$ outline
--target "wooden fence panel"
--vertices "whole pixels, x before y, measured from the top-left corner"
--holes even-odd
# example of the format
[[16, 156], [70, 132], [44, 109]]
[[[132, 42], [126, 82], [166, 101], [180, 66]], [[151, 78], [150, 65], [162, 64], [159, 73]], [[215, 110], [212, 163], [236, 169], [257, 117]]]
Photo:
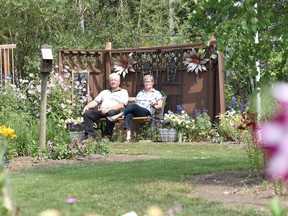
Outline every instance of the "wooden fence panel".
[[[83, 57], [87, 56], [89, 52], [97, 55], [97, 63], [91, 68], [87, 63], [85, 68], [89, 73], [89, 87], [94, 97], [103, 89], [109, 87], [109, 83], [108, 78], [110, 74], [114, 72], [113, 67], [115, 57], [122, 55], [128, 56], [131, 52], [133, 57], [133, 68], [135, 72], [130, 71], [124, 78], [121, 78], [121, 86], [127, 90], [130, 96], [135, 96], [143, 88], [143, 84], [142, 80], [144, 75], [149, 74], [153, 75], [155, 82], [154, 87], [160, 91], [164, 92], [167, 96], [167, 104], [165, 111], [170, 110], [176, 112], [176, 105], [184, 105], [189, 115], [194, 115], [195, 109], [201, 110], [207, 109], [212, 121], [217, 114], [225, 112], [224, 88], [223, 63], [223, 58], [220, 54], [217, 59], [212, 60], [211, 55], [217, 53], [216, 41], [212, 41], [209, 46], [202, 44], [186, 44], [170, 46], [126, 49], [111, 49], [111, 46], [104, 50], [95, 50], [91, 51], [83, 50], [74, 51], [66, 50], [60, 50], [58, 59], [59, 69], [59, 73], [68, 64], [70, 68], [74, 68], [77, 61], [82, 61]], [[207, 70], [196, 74], [192, 72], [187, 73], [187, 68], [183, 63], [185, 53], [188, 53], [193, 47], [197, 52], [200, 48], [205, 50], [206, 56], [209, 60], [205, 65]], [[69, 54], [69, 58], [64, 56]]]
[[15, 81], [15, 74], [14, 55], [14, 49], [16, 48], [16, 44], [10, 44], [6, 45], [0, 45], [0, 80], [2, 85], [3, 80], [7, 79], [12, 80], [12, 83], [16, 82]]

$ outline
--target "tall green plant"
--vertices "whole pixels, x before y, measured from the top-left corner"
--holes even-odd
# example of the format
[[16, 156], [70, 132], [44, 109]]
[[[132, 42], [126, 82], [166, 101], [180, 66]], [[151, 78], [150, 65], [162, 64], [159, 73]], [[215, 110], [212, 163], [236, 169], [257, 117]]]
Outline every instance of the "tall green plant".
[[[229, 73], [231, 83], [234, 87], [235, 93], [243, 98], [248, 94], [255, 90], [259, 83], [255, 83], [255, 77], [257, 73], [255, 62], [260, 62], [261, 76], [261, 83], [266, 82], [270, 82], [274, 80], [287, 80], [287, 72], [288, 67], [287, 54], [288, 41], [285, 36], [288, 32], [286, 15], [287, 11], [287, 2], [284, 0], [280, 0], [272, 2], [263, 0], [239, 1], [221, 0], [216, 2], [212, 0], [201, 1], [193, 0], [195, 1], [179, 0], [188, 6], [191, 13], [190, 20], [190, 24], [204, 31], [203, 38], [205, 41], [209, 41], [211, 35], [215, 36], [217, 40], [219, 50], [225, 55], [225, 63], [226, 69]], [[255, 42], [256, 36], [259, 40], [259, 43]]]

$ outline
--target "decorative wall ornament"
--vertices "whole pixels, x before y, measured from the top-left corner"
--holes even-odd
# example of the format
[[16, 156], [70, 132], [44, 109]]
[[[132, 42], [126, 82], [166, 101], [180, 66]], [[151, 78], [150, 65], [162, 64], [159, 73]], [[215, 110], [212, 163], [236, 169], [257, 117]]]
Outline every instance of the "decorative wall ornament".
[[67, 70], [72, 71], [72, 69], [75, 71], [84, 72], [84, 71], [88, 72], [92, 72], [101, 73], [100, 64], [99, 60], [98, 59], [100, 55], [100, 53], [92, 51], [79, 51], [75, 52], [71, 51], [63, 51], [62, 53], [61, 51], [62, 66], [66, 65], [68, 66]]
[[196, 72], [194, 73], [198, 75], [198, 72], [201, 71], [201, 72], [208, 69], [205, 66], [205, 64], [210, 60], [206, 58], [205, 59], [206, 52], [205, 54], [205, 50], [201, 49], [198, 50], [198, 53], [196, 52], [194, 48], [188, 53], [185, 53], [184, 55], [185, 61], [182, 62], [184, 63], [182, 64], [187, 65], [187, 73], [190, 72]]
[[120, 53], [120, 55], [113, 57], [114, 63], [114, 67], [115, 73], [121, 75], [121, 73], [124, 79], [127, 73], [128, 74], [129, 71], [134, 72], [136, 71], [133, 68], [133, 64], [137, 63], [134, 61], [132, 57], [133, 53], [128, 54], [130, 55]]
[[174, 52], [170, 52], [172, 53], [169, 53], [167, 65], [167, 81], [170, 82], [175, 82], [176, 80], [178, 68], [178, 58]]
[[[142, 67], [142, 73], [143, 77], [146, 75], [152, 75], [153, 65], [153, 58], [152, 54], [148, 53], [149, 54], [145, 53], [140, 56], [140, 58], [141, 58], [139, 63], [136, 64], [143, 66]], [[155, 59], [154, 60], [155, 62]]]

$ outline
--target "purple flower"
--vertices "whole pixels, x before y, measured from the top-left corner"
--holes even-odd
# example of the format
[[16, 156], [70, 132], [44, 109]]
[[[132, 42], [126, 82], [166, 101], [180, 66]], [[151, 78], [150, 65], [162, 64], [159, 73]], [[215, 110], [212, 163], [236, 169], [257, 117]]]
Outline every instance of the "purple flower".
[[77, 202], [76, 198], [67, 198], [66, 201], [66, 203], [71, 204], [73, 204]]
[[195, 109], [194, 112], [196, 117], [197, 116], [201, 114], [201, 113], [199, 109]]
[[231, 109], [233, 109], [236, 103], [236, 99], [237, 98], [233, 97], [230, 104]]
[[242, 112], [244, 110], [244, 106], [241, 104], [240, 103], [239, 110]]
[[172, 207], [168, 210], [168, 214], [169, 216], [173, 216], [174, 214], [175, 213], [176, 213], [182, 210], [182, 206], [181, 205], [177, 205], [173, 207]]
[[49, 139], [47, 143], [49, 147], [52, 146], [53, 142], [50, 140]]
[[184, 105], [177, 105], [176, 108], [177, 112], [179, 113], [186, 108], [185, 107]]
[[79, 143], [77, 139], [73, 139], [73, 144], [76, 146], [78, 146]]
[[51, 152], [55, 152], [56, 150], [54, 146], [53, 146], [49, 149], [51, 149]]

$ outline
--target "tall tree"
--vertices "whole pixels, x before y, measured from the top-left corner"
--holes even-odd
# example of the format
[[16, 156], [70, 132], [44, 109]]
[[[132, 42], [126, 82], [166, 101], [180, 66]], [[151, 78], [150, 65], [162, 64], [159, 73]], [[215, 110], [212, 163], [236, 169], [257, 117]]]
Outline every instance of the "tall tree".
[[[248, 85], [250, 77], [255, 77], [257, 73], [255, 62], [260, 60], [261, 76], [260, 83], [276, 80], [287, 80], [288, 61], [287, 56], [288, 39], [287, 35], [288, 31], [288, 20], [286, 16], [288, 13], [288, 2], [285, 0], [240, 0], [242, 1], [220, 0], [216, 1], [212, 0], [199, 1], [194, 0], [193, 5], [190, 9], [190, 24], [197, 27], [205, 32], [202, 39], [208, 41], [211, 35], [215, 35], [220, 50], [225, 53], [226, 59], [226, 68], [229, 72], [230, 78], [235, 81], [235, 86], [238, 86], [239, 93], [246, 94], [251, 92], [251, 86]], [[259, 43], [255, 43], [255, 37], [258, 34]], [[191, 1], [183, 0], [186, 5]]]

